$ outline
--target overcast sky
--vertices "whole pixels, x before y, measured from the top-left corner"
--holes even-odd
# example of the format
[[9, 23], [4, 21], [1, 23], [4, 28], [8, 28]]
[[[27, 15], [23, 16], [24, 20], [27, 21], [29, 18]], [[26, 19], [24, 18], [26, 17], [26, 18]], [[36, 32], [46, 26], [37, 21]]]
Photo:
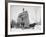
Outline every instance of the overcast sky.
[[16, 21], [17, 23], [17, 20], [18, 14], [23, 12], [23, 7], [25, 11], [28, 11], [30, 23], [32, 23], [36, 22], [36, 19], [38, 23], [40, 20], [41, 11], [41, 7], [39, 6], [23, 6], [15, 5], [11, 5], [10, 8], [10, 15], [11, 19], [10, 17], [11, 21], [12, 19]]

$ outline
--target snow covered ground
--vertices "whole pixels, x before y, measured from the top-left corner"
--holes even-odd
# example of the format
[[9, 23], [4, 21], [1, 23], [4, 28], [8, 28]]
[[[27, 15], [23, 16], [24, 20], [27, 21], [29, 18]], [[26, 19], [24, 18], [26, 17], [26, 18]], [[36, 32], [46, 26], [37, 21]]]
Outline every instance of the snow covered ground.
[[14, 32], [11, 34], [22, 34], [31, 33], [29, 34], [36, 33], [41, 33], [42, 31], [41, 26], [40, 25], [36, 25], [33, 30], [33, 28], [28, 29], [24, 29], [18, 28], [19, 29], [15, 28], [13, 28], [12, 27], [11, 32]]

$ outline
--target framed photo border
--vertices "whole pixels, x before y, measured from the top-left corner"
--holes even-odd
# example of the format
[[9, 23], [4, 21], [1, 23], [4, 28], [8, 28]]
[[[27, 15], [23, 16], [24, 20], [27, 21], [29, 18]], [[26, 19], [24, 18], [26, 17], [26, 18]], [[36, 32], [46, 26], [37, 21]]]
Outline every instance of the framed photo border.
[[[5, 37], [12, 36], [22, 36], [33, 35], [41, 35], [45, 34], [45, 2], [35, 2], [23, 1], [7, 1], [7, 4], [5, 0]], [[27, 3], [32, 4], [30, 3], [35, 4], [43, 4], [43, 33], [37, 33], [29, 34], [31, 33], [27, 34], [21, 34], [17, 35], [19, 34], [15, 35], [8, 35], [8, 3], [10, 2], [15, 3], [13, 2], [20, 3]]]

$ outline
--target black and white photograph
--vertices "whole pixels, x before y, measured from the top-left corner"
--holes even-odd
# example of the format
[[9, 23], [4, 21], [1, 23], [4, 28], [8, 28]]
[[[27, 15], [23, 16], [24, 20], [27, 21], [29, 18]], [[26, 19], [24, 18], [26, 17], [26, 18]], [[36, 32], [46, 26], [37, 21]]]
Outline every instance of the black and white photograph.
[[8, 35], [12, 35], [25, 34], [32, 34], [39, 33], [43, 33], [43, 4], [35, 4], [29, 3], [31, 4], [27, 3], [19, 3], [13, 2], [15, 3], [11, 2], [8, 2]]

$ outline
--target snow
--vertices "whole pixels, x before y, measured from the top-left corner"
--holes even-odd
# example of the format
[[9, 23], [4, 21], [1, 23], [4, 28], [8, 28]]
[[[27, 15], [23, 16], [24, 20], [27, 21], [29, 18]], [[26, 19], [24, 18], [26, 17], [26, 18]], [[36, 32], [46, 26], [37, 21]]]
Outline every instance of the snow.
[[30, 34], [35, 33], [40, 33], [41, 31], [41, 26], [40, 25], [36, 25], [33, 30], [33, 28], [28, 29], [24, 29], [18, 28], [19, 29], [15, 28], [13, 28], [12, 27], [11, 32], [13, 32], [13, 35], [15, 31], [15, 34], [21, 34], [32, 33]]

